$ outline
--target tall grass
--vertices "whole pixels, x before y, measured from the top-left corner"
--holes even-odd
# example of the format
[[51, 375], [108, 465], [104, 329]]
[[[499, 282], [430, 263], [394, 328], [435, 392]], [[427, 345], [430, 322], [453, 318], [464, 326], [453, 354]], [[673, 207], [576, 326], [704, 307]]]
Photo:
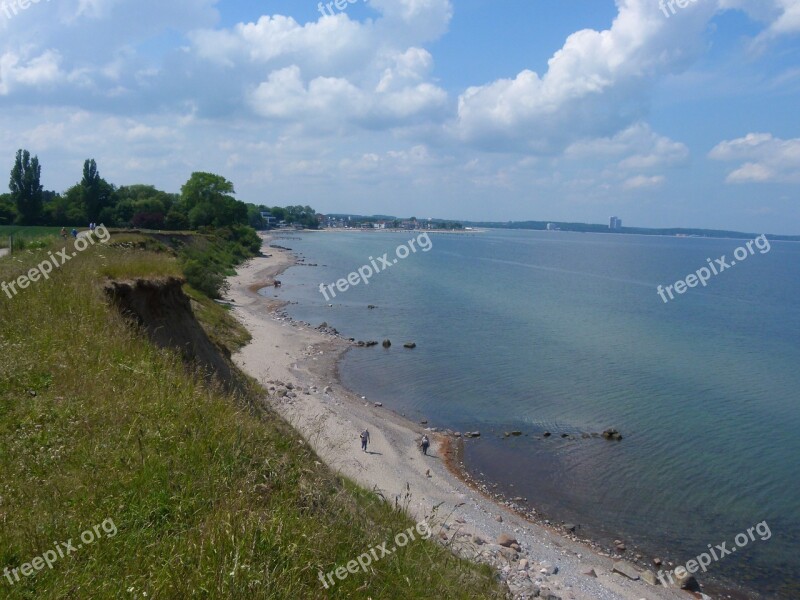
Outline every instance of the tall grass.
[[[174, 352], [156, 348], [106, 303], [103, 285], [108, 276], [120, 278], [169, 275], [180, 271], [172, 255], [129, 247], [94, 246], [13, 298], [0, 295], [0, 597], [13, 599], [196, 598], [288, 599], [325, 598], [501, 598], [491, 572], [459, 560], [432, 542], [418, 541], [375, 564], [368, 574], [350, 575], [330, 590], [324, 590], [317, 575], [344, 564], [412, 525], [406, 516], [326, 469], [293, 429], [262, 406], [257, 388], [237, 397], [223, 392], [188, 371]], [[112, 518], [118, 534], [100, 539], [11, 586], [1, 570], [18, 568], [61, 542], [80, 543], [80, 533]], [[212, 336], [233, 346], [247, 342], [220, 307], [192, 291], [193, 301]], [[0, 281], [9, 281], [44, 259], [47, 250], [26, 250], [0, 262]]]
[[14, 239], [14, 250], [23, 249], [32, 242], [36, 240], [47, 239], [48, 243], [53, 242], [58, 236], [60, 231], [59, 227], [10, 226], [0, 226], [0, 248], [8, 248], [10, 238]]

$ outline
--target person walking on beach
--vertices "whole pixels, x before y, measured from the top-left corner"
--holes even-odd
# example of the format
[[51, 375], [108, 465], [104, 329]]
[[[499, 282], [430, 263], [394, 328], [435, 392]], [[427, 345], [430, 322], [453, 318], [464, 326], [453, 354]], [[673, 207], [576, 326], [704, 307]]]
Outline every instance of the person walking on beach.
[[367, 452], [367, 447], [368, 443], [370, 440], [370, 436], [369, 432], [366, 428], [365, 430], [361, 432], [360, 437], [361, 439], [362, 451]]
[[427, 452], [430, 445], [430, 441], [427, 435], [423, 435], [421, 442], [421, 446], [423, 454], [427, 456]]

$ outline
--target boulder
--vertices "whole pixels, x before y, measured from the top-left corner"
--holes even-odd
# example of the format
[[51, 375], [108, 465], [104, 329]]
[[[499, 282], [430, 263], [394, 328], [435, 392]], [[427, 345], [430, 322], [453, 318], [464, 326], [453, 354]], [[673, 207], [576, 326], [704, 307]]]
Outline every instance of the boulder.
[[612, 572], [618, 573], [632, 580], [640, 580], [640, 574], [633, 564], [626, 561], [618, 561], [613, 564]]
[[382, 344], [382, 345], [384, 348], [388, 348], [392, 345], [390, 340], [389, 339], [385, 339]]
[[558, 573], [558, 567], [554, 566], [549, 562], [545, 561], [540, 564], [540, 573], [547, 575], [553, 575]]
[[646, 570], [641, 573], [641, 579], [650, 585], [658, 585], [658, 581], [655, 574], [651, 570]]
[[623, 439], [622, 435], [617, 430], [613, 428], [609, 428], [602, 432], [602, 437], [609, 440], [619, 441]]
[[416, 347], [416, 343], [412, 342], [408, 342], [404, 344], [404, 348], [411, 349], [417, 348]]
[[517, 544], [517, 540], [511, 536], [507, 534], [501, 534], [497, 539], [497, 544], [504, 547], [509, 548], [514, 544]]

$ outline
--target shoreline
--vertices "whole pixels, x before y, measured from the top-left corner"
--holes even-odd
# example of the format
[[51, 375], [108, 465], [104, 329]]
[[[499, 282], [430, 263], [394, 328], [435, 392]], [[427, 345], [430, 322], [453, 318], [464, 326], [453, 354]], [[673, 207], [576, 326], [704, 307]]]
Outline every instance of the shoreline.
[[[458, 439], [429, 430], [342, 387], [337, 375], [338, 359], [354, 345], [334, 332], [296, 322], [280, 311], [286, 303], [256, 293], [297, 262], [291, 252], [268, 246], [274, 237], [264, 235], [266, 255], [247, 262], [230, 281], [233, 312], [253, 336], [253, 341], [233, 357], [238, 366], [271, 391], [268, 401], [273, 409], [296, 428], [329, 467], [381, 496], [388, 502], [403, 505], [412, 517], [432, 521], [439, 527], [438, 541], [448, 544], [454, 552], [468, 559], [492, 565], [500, 573], [515, 598], [530, 598], [538, 590], [557, 597], [576, 599], [605, 598], [622, 600], [692, 598], [688, 592], [632, 580], [611, 571], [616, 563], [624, 558], [606, 553], [599, 545], [542, 522], [499, 499], [459, 467]], [[432, 438], [432, 456], [423, 457], [416, 444], [425, 432]], [[362, 454], [357, 433], [368, 427], [372, 438], [369, 454]], [[518, 544], [511, 549], [495, 543], [503, 533], [517, 540]]]

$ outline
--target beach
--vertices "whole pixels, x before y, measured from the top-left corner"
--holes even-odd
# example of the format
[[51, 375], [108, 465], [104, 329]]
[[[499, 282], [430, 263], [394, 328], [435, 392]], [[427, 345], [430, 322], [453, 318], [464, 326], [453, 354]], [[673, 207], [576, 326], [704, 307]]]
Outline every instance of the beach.
[[[331, 332], [293, 321], [281, 313], [281, 302], [257, 292], [268, 286], [295, 261], [290, 251], [269, 247], [269, 237], [265, 237], [264, 256], [248, 261], [229, 281], [233, 313], [251, 333], [254, 340], [233, 357], [237, 365], [271, 392], [267, 400], [276, 412], [292, 424], [323, 461], [335, 471], [382, 496], [389, 503], [405, 507], [413, 519], [434, 524], [440, 542], [448, 545], [461, 556], [495, 566], [516, 598], [541, 597], [581, 599], [661, 599], [693, 597], [686, 591], [645, 584], [642, 573], [630, 572], [638, 581], [613, 571], [615, 567], [628, 572], [634, 566], [619, 563], [619, 558], [592, 546], [562, 529], [530, 521], [466, 483], [449, 469], [444, 459], [459, 443], [450, 436], [432, 432], [342, 387], [335, 372], [338, 360], [352, 344]], [[417, 444], [426, 432], [433, 442], [428, 457], [422, 455]], [[361, 450], [359, 432], [368, 428], [371, 439], [367, 454]]]

